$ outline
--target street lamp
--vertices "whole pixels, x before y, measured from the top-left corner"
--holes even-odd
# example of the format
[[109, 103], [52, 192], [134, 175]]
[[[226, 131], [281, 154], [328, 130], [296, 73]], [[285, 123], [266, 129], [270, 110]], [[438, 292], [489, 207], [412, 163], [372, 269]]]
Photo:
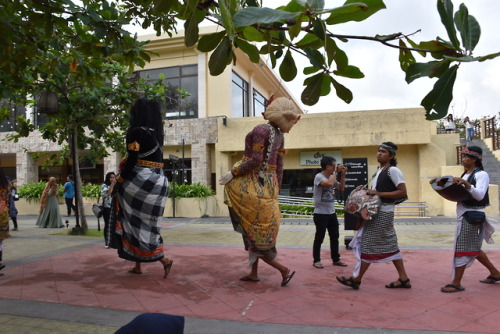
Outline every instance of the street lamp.
[[[177, 176], [177, 162], [179, 161], [179, 157], [171, 154], [169, 154], [169, 160], [173, 161], [172, 162], [173, 169], [172, 176], [172, 182], [174, 182], [174, 176]], [[172, 195], [173, 214], [173, 218], [175, 218], [175, 199], [176, 195], [175, 192], [175, 188]], [[178, 181], [178, 176], [177, 178], [177, 183]]]

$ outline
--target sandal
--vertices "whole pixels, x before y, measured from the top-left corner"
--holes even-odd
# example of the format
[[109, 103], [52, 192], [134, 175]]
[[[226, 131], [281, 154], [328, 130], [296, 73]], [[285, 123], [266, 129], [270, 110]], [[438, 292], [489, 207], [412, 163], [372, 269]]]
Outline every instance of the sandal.
[[294, 275], [295, 273], [295, 272], [294, 270], [291, 274], [289, 269], [287, 275], [282, 281], [281, 284], [282, 288], [283, 287], [287, 285]]
[[412, 287], [410, 283], [410, 279], [404, 280], [404, 281], [398, 278], [398, 281], [401, 283], [398, 285], [393, 284], [396, 282], [392, 282], [388, 285], [385, 285], [386, 288], [394, 289], [397, 288], [403, 288], [407, 289]]
[[341, 260], [336, 261], [332, 262], [332, 265], [337, 266], [343, 267], [347, 267], [348, 265], [344, 262]]
[[134, 267], [129, 270], [128, 271], [129, 273], [138, 274], [142, 274], [142, 271], [135, 270], [137, 269]]
[[336, 276], [337, 281], [341, 284], [346, 286], [350, 287], [355, 290], [358, 290], [361, 283], [361, 281], [358, 282], [354, 281], [353, 277], [347, 278], [343, 276], [342, 277]]
[[163, 278], [165, 279], [168, 275], [173, 264], [173, 260], [169, 260], [167, 264], [164, 264], [164, 274]]
[[451, 293], [463, 291], [465, 290], [465, 287], [461, 286], [459, 286], [451, 284], [447, 284], [447, 285], [441, 288], [441, 292], [447, 293]]
[[496, 277], [489, 275], [486, 279], [480, 280], [481, 283], [490, 284], [494, 284], [498, 281], [500, 281], [500, 278], [496, 278]]
[[4, 264], [0, 264], [0, 270], [4, 269], [6, 266]]
[[314, 267], [319, 269], [323, 269], [324, 267], [320, 261], [316, 261], [318, 262], [314, 262], [313, 265]]

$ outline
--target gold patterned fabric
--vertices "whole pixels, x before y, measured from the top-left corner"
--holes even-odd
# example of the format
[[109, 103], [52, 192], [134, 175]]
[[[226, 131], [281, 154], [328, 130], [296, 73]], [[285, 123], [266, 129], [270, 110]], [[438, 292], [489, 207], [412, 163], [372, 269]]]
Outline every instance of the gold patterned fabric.
[[157, 162], [142, 160], [137, 160], [137, 164], [144, 167], [150, 167], [155, 168], [162, 169], [164, 165], [165, 164]]
[[0, 188], [0, 239], [6, 239], [10, 237], [9, 230], [9, 197], [10, 193], [9, 189], [4, 188]]
[[279, 208], [278, 199], [279, 188], [276, 173], [272, 171], [268, 171], [264, 173], [264, 177], [259, 177], [258, 171], [235, 178], [225, 186], [226, 202], [231, 208], [238, 219], [238, 224], [234, 225], [235, 230], [243, 235], [246, 248], [255, 253], [260, 253], [260, 256], [264, 256], [272, 260], [276, 255], [275, 245], [280, 225], [281, 213]]

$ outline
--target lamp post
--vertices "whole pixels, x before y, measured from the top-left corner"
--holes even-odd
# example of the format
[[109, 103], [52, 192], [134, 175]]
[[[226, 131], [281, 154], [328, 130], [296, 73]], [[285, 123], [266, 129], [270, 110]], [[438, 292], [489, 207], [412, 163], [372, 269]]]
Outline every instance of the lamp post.
[[[57, 96], [54, 92], [46, 91], [41, 93], [38, 99], [37, 104], [37, 109], [39, 113], [44, 113], [49, 115], [53, 115], [58, 113], [59, 109], [59, 105]], [[78, 194], [79, 184], [77, 177], [76, 164], [77, 159], [76, 146], [76, 131], [73, 131], [69, 138], [71, 150], [71, 154], [73, 161], [72, 172], [74, 176], [75, 180], [75, 194]], [[76, 228], [79, 229], [81, 228], [79, 218], [79, 213], [77, 199], [75, 195], [75, 208]]]
[[[179, 161], [179, 157], [171, 154], [169, 154], [169, 158], [172, 162], [173, 168], [172, 178], [172, 182], [174, 182], [174, 176], [178, 176], [177, 174], [177, 162]], [[174, 189], [172, 197], [173, 213], [173, 218], [175, 218], [176, 217], [175, 212], [175, 200], [176, 194]], [[178, 181], [178, 177], [177, 178], [177, 183]]]

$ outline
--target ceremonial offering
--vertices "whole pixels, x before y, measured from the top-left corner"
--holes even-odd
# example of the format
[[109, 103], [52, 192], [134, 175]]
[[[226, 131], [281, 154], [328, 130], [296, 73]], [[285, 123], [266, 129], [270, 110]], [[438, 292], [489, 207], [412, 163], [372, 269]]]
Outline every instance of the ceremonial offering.
[[463, 185], [455, 184], [453, 182], [453, 176], [443, 176], [443, 177], [435, 179], [433, 183], [431, 183], [432, 188], [441, 196], [446, 199], [452, 201], [456, 202], [460, 202], [468, 200], [472, 198], [469, 192]]
[[379, 210], [381, 203], [380, 197], [377, 195], [368, 195], [367, 193], [368, 189], [361, 189], [357, 190], [353, 190], [348, 197], [345, 203], [344, 211], [346, 212], [362, 218], [365, 220], [371, 220], [373, 216], [377, 214]]

